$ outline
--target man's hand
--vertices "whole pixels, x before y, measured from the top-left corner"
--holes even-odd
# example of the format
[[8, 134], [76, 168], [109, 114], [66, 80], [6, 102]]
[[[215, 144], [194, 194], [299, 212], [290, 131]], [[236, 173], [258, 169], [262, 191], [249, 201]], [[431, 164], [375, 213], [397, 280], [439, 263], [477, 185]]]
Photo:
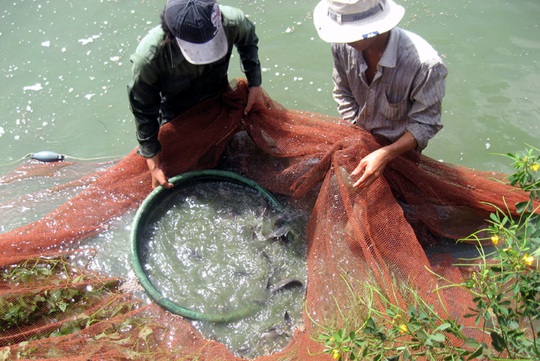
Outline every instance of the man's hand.
[[392, 158], [385, 148], [383, 147], [369, 154], [360, 161], [358, 165], [353, 171], [350, 175], [357, 176], [361, 174], [361, 177], [354, 183], [353, 187], [366, 187], [372, 184], [383, 172], [387, 164]]
[[244, 115], [247, 115], [252, 109], [255, 104], [260, 104], [258, 105], [264, 106], [264, 101], [263, 92], [261, 87], [251, 87], [249, 90], [248, 98], [246, 107], [244, 111]]
[[410, 132], [407, 132], [395, 142], [389, 145], [376, 150], [369, 154], [360, 161], [358, 165], [350, 175], [355, 176], [362, 175], [353, 185], [353, 187], [366, 187], [372, 184], [383, 172], [388, 162], [400, 155], [410, 150], [415, 149], [418, 145], [416, 140]]
[[152, 188], [154, 189], [161, 185], [161, 186], [168, 189], [173, 187], [173, 184], [168, 182], [168, 180], [165, 175], [162, 169], [161, 170], [159, 155], [157, 155], [151, 158], [147, 158], [147, 164], [151, 174], [152, 178]]

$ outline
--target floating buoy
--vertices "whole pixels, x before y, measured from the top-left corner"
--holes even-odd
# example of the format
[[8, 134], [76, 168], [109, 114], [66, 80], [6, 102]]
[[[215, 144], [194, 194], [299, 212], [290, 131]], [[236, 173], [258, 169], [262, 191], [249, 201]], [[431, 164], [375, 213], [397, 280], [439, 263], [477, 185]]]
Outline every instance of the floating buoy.
[[64, 155], [59, 154], [55, 152], [49, 151], [42, 151], [35, 153], [31, 153], [30, 156], [31, 159], [35, 159], [44, 162], [53, 162], [60, 161], [64, 160]]

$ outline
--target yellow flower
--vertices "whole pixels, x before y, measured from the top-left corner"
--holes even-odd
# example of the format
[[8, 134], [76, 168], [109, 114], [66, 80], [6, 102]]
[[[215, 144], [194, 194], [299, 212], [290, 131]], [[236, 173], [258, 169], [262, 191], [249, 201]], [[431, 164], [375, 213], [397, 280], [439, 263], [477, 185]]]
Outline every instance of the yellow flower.
[[536, 163], [533, 163], [530, 167], [531, 170], [535, 172], [538, 172], [540, 168], [540, 164]]
[[335, 361], [336, 360], [340, 359], [341, 355], [339, 350], [335, 349], [333, 349], [332, 352], [332, 357]]
[[491, 238], [491, 240], [492, 244], [496, 246], [499, 242], [499, 238], [498, 234], [494, 234]]
[[408, 328], [406, 324], [400, 324], [398, 327], [398, 331], [399, 329], [400, 333], [404, 333], [408, 332]]
[[532, 265], [534, 261], [534, 257], [527, 254], [525, 254], [522, 259], [525, 265], [530, 266]]

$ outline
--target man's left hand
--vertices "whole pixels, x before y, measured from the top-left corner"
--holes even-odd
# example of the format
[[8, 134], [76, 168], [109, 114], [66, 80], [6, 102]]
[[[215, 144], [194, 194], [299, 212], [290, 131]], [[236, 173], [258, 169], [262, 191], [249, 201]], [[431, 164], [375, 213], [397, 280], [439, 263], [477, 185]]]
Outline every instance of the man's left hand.
[[258, 87], [253, 87], [249, 88], [249, 91], [247, 103], [246, 107], [244, 111], [244, 115], [247, 115], [252, 109], [255, 104], [260, 104], [258, 105], [264, 106], [264, 100], [262, 88], [257, 86]]

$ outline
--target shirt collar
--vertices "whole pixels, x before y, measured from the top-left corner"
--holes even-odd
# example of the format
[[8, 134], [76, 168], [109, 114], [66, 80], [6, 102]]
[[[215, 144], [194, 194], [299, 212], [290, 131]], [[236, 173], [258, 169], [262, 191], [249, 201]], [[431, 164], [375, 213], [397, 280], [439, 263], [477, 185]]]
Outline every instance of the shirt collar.
[[396, 67], [398, 55], [399, 41], [400, 34], [398, 28], [394, 27], [390, 32], [389, 39], [385, 50], [378, 64], [384, 67], [391, 68]]

